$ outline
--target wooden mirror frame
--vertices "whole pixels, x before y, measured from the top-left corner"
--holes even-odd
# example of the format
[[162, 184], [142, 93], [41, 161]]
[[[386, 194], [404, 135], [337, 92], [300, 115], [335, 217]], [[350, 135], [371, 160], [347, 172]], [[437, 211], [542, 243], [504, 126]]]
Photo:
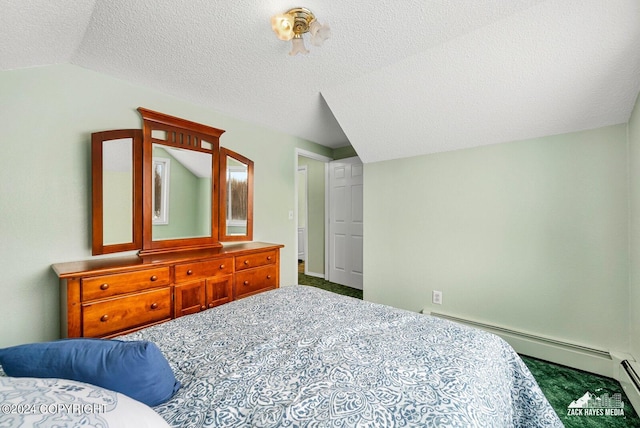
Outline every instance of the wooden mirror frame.
[[[249, 159], [231, 150], [221, 147], [220, 150], [220, 176], [219, 181], [220, 185], [219, 198], [220, 196], [219, 209], [219, 216], [220, 220], [219, 231], [220, 241], [224, 242], [239, 241], [251, 241], [253, 238], [253, 192], [254, 170], [254, 163]], [[227, 168], [227, 157], [231, 157], [241, 163], [247, 165], [247, 199], [247, 221], [246, 234], [242, 235], [233, 234], [231, 235], [227, 234], [227, 220], [226, 216], [227, 212], [227, 176], [226, 172]]]
[[[138, 129], [126, 129], [98, 132], [92, 134], [91, 160], [92, 170], [92, 255], [96, 255], [137, 250], [141, 248], [142, 240], [142, 131]], [[103, 165], [104, 141], [132, 138], [132, 193], [133, 197], [132, 204], [132, 238], [131, 242], [104, 245], [104, 227], [103, 216], [104, 212], [103, 189], [103, 182], [104, 174]]]
[[[92, 176], [92, 254], [95, 255], [138, 250], [140, 255], [199, 248], [220, 247], [222, 242], [253, 240], [254, 162], [235, 152], [219, 146], [219, 137], [226, 131], [139, 107], [138, 109], [143, 119], [143, 129], [129, 129], [98, 132], [92, 134], [91, 156]], [[153, 241], [152, 230], [152, 193], [153, 146], [154, 142], [171, 147], [185, 148], [211, 154], [211, 235], [206, 237], [161, 240]], [[103, 143], [106, 141], [129, 138], [133, 140], [132, 149], [133, 174], [132, 183], [133, 196], [132, 207], [132, 242], [104, 245]], [[247, 165], [248, 181], [247, 235], [228, 235], [226, 227], [226, 200], [227, 196], [226, 181], [227, 155]], [[155, 130], [165, 131], [169, 141], [154, 139], [151, 133]], [[198, 147], [203, 140], [210, 144], [210, 148]]]
[[[143, 175], [142, 181], [143, 195], [143, 244], [140, 255], [174, 251], [179, 250], [218, 247], [221, 246], [218, 235], [218, 217], [219, 209], [216, 205], [219, 200], [218, 193], [219, 137], [226, 131], [139, 107], [138, 109], [143, 119]], [[211, 217], [210, 236], [202, 237], [160, 240], [153, 241], [152, 230], [152, 182], [153, 156], [152, 152], [154, 143], [166, 146], [203, 152], [211, 155], [212, 164], [211, 169]], [[155, 130], [165, 132], [167, 136], [166, 140], [155, 139], [152, 134]]]

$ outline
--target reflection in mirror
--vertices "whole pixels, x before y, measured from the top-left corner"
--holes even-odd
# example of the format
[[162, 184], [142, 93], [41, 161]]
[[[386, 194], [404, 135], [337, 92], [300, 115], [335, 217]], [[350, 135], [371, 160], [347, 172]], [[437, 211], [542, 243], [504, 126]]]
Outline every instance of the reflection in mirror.
[[226, 220], [226, 235], [246, 235], [247, 231], [248, 188], [248, 166], [245, 164], [236, 160], [227, 155], [226, 182], [227, 199]]
[[220, 217], [221, 225], [220, 232], [222, 241], [252, 240], [253, 204], [253, 162], [243, 156], [221, 147], [221, 168]]
[[153, 157], [153, 176], [152, 195], [153, 207], [152, 220], [153, 224], [168, 224], [168, 199], [169, 189], [170, 167], [170, 159], [166, 158]]
[[212, 167], [212, 155], [208, 153], [171, 147], [153, 143], [152, 194], [152, 241], [206, 237], [211, 237], [211, 205]]
[[93, 255], [140, 249], [142, 242], [142, 203], [141, 196], [142, 174], [142, 131], [128, 129], [92, 133], [92, 251]]

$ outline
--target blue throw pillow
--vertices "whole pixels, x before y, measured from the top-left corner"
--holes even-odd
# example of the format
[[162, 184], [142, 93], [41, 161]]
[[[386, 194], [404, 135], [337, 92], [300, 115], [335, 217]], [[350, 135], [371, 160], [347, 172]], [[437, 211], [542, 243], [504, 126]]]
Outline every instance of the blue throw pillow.
[[59, 378], [89, 383], [103, 388], [122, 393], [150, 406], [158, 405], [170, 399], [181, 386], [162, 353], [154, 343], [146, 341], [128, 341], [101, 339], [66, 339], [50, 342], [29, 344], [0, 349], [0, 364], [7, 375], [16, 377]]

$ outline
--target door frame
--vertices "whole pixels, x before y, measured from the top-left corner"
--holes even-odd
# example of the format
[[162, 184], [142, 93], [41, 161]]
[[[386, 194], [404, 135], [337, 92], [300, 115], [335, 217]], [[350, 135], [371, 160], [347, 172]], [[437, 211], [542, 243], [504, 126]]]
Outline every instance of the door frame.
[[[325, 234], [324, 238], [325, 242], [324, 271], [323, 275], [310, 274], [327, 280], [328, 276], [329, 250], [328, 248], [329, 240], [328, 230], [329, 222], [329, 197], [328, 193], [329, 167], [329, 163], [335, 159], [299, 148], [295, 148], [295, 166], [294, 171], [295, 175], [294, 186], [294, 206], [296, 207], [294, 211], [294, 218], [295, 246], [296, 262], [297, 264], [298, 244], [297, 234], [298, 232], [298, 182], [297, 178], [298, 168], [298, 157], [300, 156], [323, 162], [324, 164], [325, 207], [324, 220]], [[307, 259], [309, 258], [308, 247], [308, 232], [309, 226], [307, 218], [304, 241], [306, 246], [305, 251]], [[305, 263], [305, 274], [308, 274], [308, 260]], [[307, 216], [308, 218], [308, 207], [307, 209]], [[307, 196], [308, 199], [308, 191]]]
[[[304, 274], [308, 274], [308, 263], [305, 262], [308, 257], [308, 221], [309, 217], [308, 208], [309, 203], [308, 190], [308, 169], [307, 165], [298, 165], [296, 179], [298, 187], [297, 195], [300, 196], [300, 187], [301, 173], [304, 173], [304, 195], [305, 201], [300, 201], [298, 198], [297, 205], [298, 215], [296, 218], [296, 227], [299, 226], [300, 218], [300, 210], [301, 202], [304, 207], [304, 225], [305, 223], [303, 240], [305, 268]], [[297, 244], [298, 243], [297, 253], [300, 257], [301, 250], [299, 247], [300, 241], [298, 238]], [[298, 233], [300, 232], [300, 228], [298, 227]], [[297, 260], [301, 260], [299, 256]]]

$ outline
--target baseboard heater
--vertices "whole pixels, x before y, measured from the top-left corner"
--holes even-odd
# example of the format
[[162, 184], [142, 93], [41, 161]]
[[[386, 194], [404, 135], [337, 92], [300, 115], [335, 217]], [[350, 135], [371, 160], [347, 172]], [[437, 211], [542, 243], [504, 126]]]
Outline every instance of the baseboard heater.
[[572, 351], [579, 352], [611, 360], [611, 354], [607, 351], [567, 342], [522, 332], [506, 328], [453, 316], [440, 313], [423, 311], [423, 313], [437, 317], [468, 325], [500, 334], [509, 335], [518, 338], [546, 344]]
[[624, 360], [620, 363], [631, 381], [637, 390], [640, 391], [640, 378], [637, 373], [628, 361], [629, 360]]

